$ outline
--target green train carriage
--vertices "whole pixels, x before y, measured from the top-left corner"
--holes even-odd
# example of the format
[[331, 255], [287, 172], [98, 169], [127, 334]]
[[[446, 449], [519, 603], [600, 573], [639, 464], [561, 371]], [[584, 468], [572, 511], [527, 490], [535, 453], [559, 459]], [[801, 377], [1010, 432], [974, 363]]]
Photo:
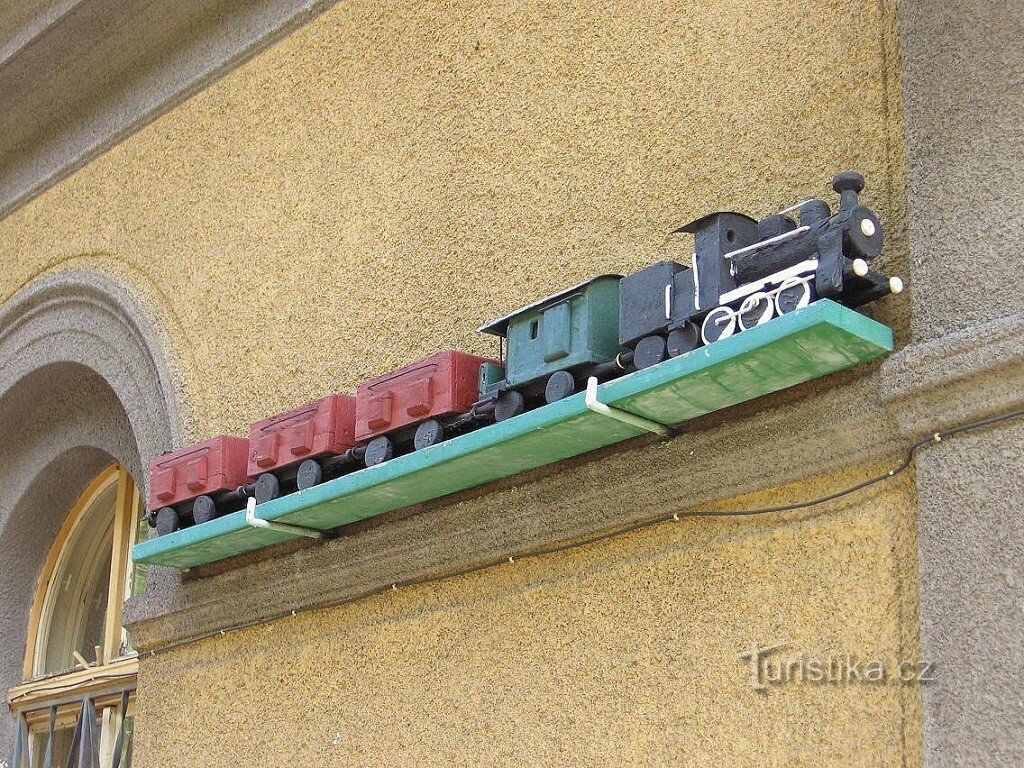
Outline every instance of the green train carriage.
[[488, 368], [481, 372], [481, 405], [493, 404], [495, 418], [501, 422], [543, 402], [555, 402], [575, 392], [585, 384], [585, 377], [625, 370], [618, 362], [621, 349], [619, 342], [619, 275], [605, 274], [552, 295], [481, 326], [479, 332], [491, 334], [505, 340], [505, 376]]

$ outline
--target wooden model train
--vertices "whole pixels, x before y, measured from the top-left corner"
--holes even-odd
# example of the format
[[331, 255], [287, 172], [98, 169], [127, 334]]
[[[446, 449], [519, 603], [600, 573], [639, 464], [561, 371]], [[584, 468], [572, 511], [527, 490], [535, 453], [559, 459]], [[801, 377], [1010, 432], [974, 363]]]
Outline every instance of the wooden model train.
[[159, 536], [243, 508], [251, 496], [258, 504], [363, 467], [373, 467], [401, 453], [428, 448], [453, 435], [565, 398], [583, 387], [589, 376], [604, 380], [653, 365], [759, 325], [825, 297], [854, 308], [902, 289], [902, 281], [877, 274], [871, 263], [883, 247], [883, 230], [875, 213], [857, 201], [865, 181], [860, 174], [845, 171], [832, 180], [841, 202], [834, 214], [824, 200], [809, 200], [758, 221], [737, 212], [715, 212], [676, 230], [694, 235], [694, 252], [688, 265], [664, 260], [628, 276], [603, 275], [533, 303], [483, 325], [479, 331], [499, 336], [499, 359], [488, 359], [452, 350], [443, 351], [357, 386], [356, 396], [334, 394], [252, 424], [247, 438], [222, 435], [155, 458], [151, 465], [148, 520]]

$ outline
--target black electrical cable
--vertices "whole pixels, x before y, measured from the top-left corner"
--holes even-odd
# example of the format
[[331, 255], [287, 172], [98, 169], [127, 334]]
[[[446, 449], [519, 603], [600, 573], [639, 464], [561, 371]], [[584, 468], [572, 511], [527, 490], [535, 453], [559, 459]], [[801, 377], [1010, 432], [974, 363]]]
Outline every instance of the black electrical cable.
[[845, 497], [877, 484], [887, 481], [907, 470], [911, 465], [917, 452], [950, 437], [1019, 418], [1024, 417], [1024, 408], [1022, 408], [934, 433], [911, 444], [901, 462], [891, 470], [829, 494], [809, 500], [788, 504], [741, 510], [711, 510], [662, 514], [591, 536], [561, 544], [510, 553], [506, 556], [441, 574], [410, 579], [365, 591], [357, 595], [281, 612], [259, 619], [237, 624], [163, 646], [140, 655], [154, 656], [232, 632], [251, 628], [302, 613], [341, 606], [401, 588], [428, 585], [486, 570], [506, 563], [545, 556], [583, 547], [668, 522], [690, 517], [747, 517], [806, 509]]

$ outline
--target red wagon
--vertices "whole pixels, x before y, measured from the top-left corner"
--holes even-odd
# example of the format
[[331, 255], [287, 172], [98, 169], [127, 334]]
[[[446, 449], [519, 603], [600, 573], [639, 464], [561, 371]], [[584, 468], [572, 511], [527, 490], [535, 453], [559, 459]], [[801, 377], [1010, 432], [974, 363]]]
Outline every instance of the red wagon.
[[334, 460], [345, 455], [357, 444], [354, 437], [356, 398], [347, 395], [333, 394], [252, 424], [250, 429], [247, 473], [255, 482], [254, 494], [258, 503], [277, 497], [283, 485], [294, 484], [299, 491], [322, 482], [324, 472], [340, 462]]
[[197, 523], [213, 519], [226, 503], [232, 503], [243, 497], [236, 491], [247, 482], [246, 467], [249, 443], [245, 438], [223, 435], [154, 458], [151, 463], [149, 500], [150, 520], [161, 535], [177, 529], [190, 518]]
[[357, 388], [355, 438], [357, 442], [368, 441], [364, 461], [369, 467], [392, 458], [396, 445], [411, 442], [414, 449], [422, 449], [443, 440], [446, 431], [455, 430], [470, 421], [473, 405], [479, 398], [479, 380], [481, 365], [487, 363], [498, 365], [497, 361], [453, 350], [446, 350], [364, 383]]

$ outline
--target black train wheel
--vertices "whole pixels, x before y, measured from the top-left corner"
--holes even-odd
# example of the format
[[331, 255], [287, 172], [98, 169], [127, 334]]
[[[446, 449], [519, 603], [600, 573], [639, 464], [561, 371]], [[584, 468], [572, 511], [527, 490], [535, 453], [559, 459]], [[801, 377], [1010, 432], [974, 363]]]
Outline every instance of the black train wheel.
[[444, 438], [444, 428], [436, 419], [430, 419], [417, 426], [414, 436], [414, 450], [421, 450], [441, 442]]
[[719, 306], [709, 312], [702, 324], [701, 337], [705, 345], [709, 345], [719, 340], [732, 336], [737, 331], [737, 321], [736, 316], [732, 309], [727, 306]]
[[382, 463], [390, 459], [394, 456], [394, 444], [392, 440], [385, 435], [381, 435], [374, 438], [367, 444], [364, 457], [364, 462], [367, 467], [371, 467]]
[[700, 333], [697, 327], [692, 322], [687, 322], [682, 326], [671, 331], [668, 336], [667, 343], [667, 348], [668, 354], [672, 357], [678, 357], [701, 346], [701, 342]]
[[807, 306], [814, 298], [810, 279], [790, 278], [782, 283], [775, 297], [775, 304], [778, 314], [782, 315]]
[[306, 459], [299, 466], [296, 477], [297, 490], [305, 490], [321, 483], [323, 479], [323, 469], [320, 463], [314, 459]]
[[494, 413], [496, 421], [503, 421], [525, 412], [526, 408], [525, 403], [525, 397], [517, 391], [513, 390], [509, 390], [500, 394], [495, 405]]
[[576, 382], [570, 371], [557, 371], [549, 377], [545, 387], [545, 400], [548, 404], [556, 402], [572, 394], [576, 391]]
[[215, 519], [217, 516], [216, 506], [214, 501], [209, 495], [203, 495], [196, 498], [193, 503], [192, 514], [195, 523], [200, 524]]
[[668, 355], [666, 343], [664, 337], [652, 335], [643, 338], [638, 342], [634, 351], [633, 364], [638, 370], [650, 367], [664, 361]]
[[775, 309], [773, 300], [764, 291], [749, 295], [743, 302], [737, 313], [737, 318], [741, 330], [747, 330], [763, 324], [771, 320], [774, 315]]
[[165, 507], [158, 510], [155, 515], [155, 526], [158, 536], [163, 536], [178, 530], [180, 526], [180, 519], [176, 510], [171, 507]]
[[261, 504], [276, 498], [280, 495], [280, 483], [277, 477], [271, 473], [263, 473], [257, 479], [255, 485], [254, 494], [257, 504]]

